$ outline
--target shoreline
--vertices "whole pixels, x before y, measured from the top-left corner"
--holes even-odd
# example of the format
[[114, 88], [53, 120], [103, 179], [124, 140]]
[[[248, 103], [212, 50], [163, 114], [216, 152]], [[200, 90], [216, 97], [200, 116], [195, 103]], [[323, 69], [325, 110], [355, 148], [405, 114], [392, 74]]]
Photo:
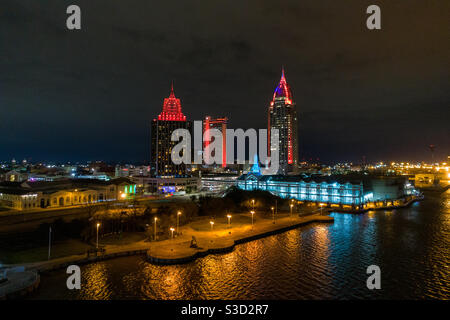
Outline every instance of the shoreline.
[[[24, 266], [26, 270], [35, 270], [39, 272], [46, 272], [61, 269], [73, 264], [86, 264], [114, 258], [135, 255], [146, 255], [148, 261], [157, 264], [177, 264], [178, 257], [173, 259], [167, 257], [167, 253], [159, 257], [157, 252], [154, 257], [150, 252], [152, 247], [164, 245], [163, 243], [172, 240], [164, 240], [155, 242], [146, 242], [142, 241], [133, 245], [122, 246], [125, 248], [116, 247], [112, 249], [107, 249], [108, 253], [95, 256], [88, 257], [84, 254], [73, 256], [68, 256], [52, 260], [26, 263], [3, 265], [3, 268], [9, 268], [19, 266]], [[216, 248], [208, 246], [206, 249], [199, 248], [196, 252], [189, 254], [190, 260], [186, 260], [183, 256], [180, 263], [192, 261], [199, 257], [203, 257], [209, 254], [231, 252], [235, 245], [255, 240], [294, 229], [313, 222], [333, 222], [334, 218], [324, 215], [315, 214], [302, 217], [293, 217], [290, 219], [296, 219], [295, 223], [284, 223], [283, 225], [277, 224], [276, 228], [268, 228], [271, 230], [266, 230], [247, 236], [241, 235], [241, 237], [226, 240], [222, 239], [223, 245], [215, 244]], [[424, 199], [424, 196], [412, 199], [403, 205], [398, 206], [371, 208], [355, 211], [346, 211], [341, 209], [337, 210], [333, 208], [325, 208], [324, 213], [328, 214], [332, 212], [348, 214], [363, 214], [374, 209], [374, 211], [396, 209], [408, 207], [413, 203]], [[170, 263], [161, 263], [166, 259]], [[185, 239], [186, 242], [191, 239]], [[190, 257], [196, 255], [196, 257]]]
[[350, 214], [363, 214], [368, 212], [369, 211], [391, 210], [396, 209], [406, 208], [408, 207], [415, 202], [421, 201], [426, 197], [423, 196], [419, 197], [415, 197], [403, 204], [399, 205], [387, 206], [370, 208], [366, 208], [358, 210], [347, 210], [340, 208], [336, 208], [339, 210], [334, 210], [334, 208], [326, 208], [327, 212], [332, 212]]
[[[180, 240], [176, 243], [170, 242], [174, 240], [165, 240], [159, 244], [158, 248], [151, 248], [147, 251], [146, 260], [151, 263], [158, 265], [166, 265], [181, 264], [191, 262], [199, 258], [212, 254], [225, 253], [233, 251], [236, 245], [267, 237], [273, 235], [285, 232], [308, 224], [320, 222], [329, 223], [334, 222], [334, 218], [329, 216], [313, 215], [304, 217], [284, 218], [284, 221], [277, 221], [276, 225], [272, 224], [271, 220], [267, 222], [257, 230], [248, 230], [248, 228], [243, 232], [238, 232], [235, 236], [231, 234], [217, 239], [211, 240], [202, 239], [201, 243], [204, 247], [193, 248], [181, 246], [182, 244], [187, 245], [187, 241]], [[250, 236], [247, 232], [251, 232]]]
[[[242, 244], [285, 232], [294, 229], [313, 223], [334, 223], [334, 218], [329, 216], [329, 212], [361, 214], [371, 210], [375, 211], [408, 207], [414, 202], [423, 200], [423, 197], [412, 199], [401, 206], [369, 208], [356, 212], [335, 211], [328, 207], [325, 215], [315, 214], [304, 216], [286, 216], [277, 218], [275, 225], [271, 219], [259, 217], [254, 227], [247, 225], [231, 229], [224, 228], [213, 231], [215, 232], [192, 230], [190, 224], [182, 228], [184, 234], [172, 239], [153, 242], [141, 241], [132, 245], [120, 246], [111, 246], [104, 254], [88, 257], [84, 254], [64, 257], [53, 260], [22, 264], [25, 269], [25, 273], [33, 272], [37, 274], [37, 280], [26, 286], [2, 296], [0, 300], [23, 296], [38, 288], [40, 281], [39, 275], [66, 268], [72, 264], [83, 265], [121, 257], [141, 255], [148, 262], [157, 265], [172, 265], [188, 263], [211, 254], [219, 254], [232, 252], [236, 245]], [[190, 248], [190, 238], [194, 233], [198, 240], [198, 248]], [[3, 268], [10, 268], [19, 265], [3, 265]], [[248, 213], [241, 216], [248, 218]]]
[[0, 283], [0, 300], [7, 300], [19, 298], [24, 296], [34, 291], [39, 287], [40, 281], [40, 274], [36, 271], [19, 271], [17, 272], [13, 271], [8, 274], [5, 282]]
[[[84, 254], [68, 256], [50, 260], [26, 263], [3, 265], [4, 269], [20, 266], [24, 267], [26, 271], [36, 271], [40, 273], [45, 273], [62, 269], [74, 264], [81, 265], [122, 257], [140, 255], [145, 256], [147, 261], [156, 264], [177, 264], [192, 261], [199, 257], [203, 257], [210, 254], [230, 252], [234, 249], [235, 245], [263, 238], [297, 228], [304, 225], [316, 222], [333, 222], [334, 218], [327, 216], [312, 215], [304, 217], [280, 218], [274, 226], [269, 219], [259, 219], [265, 222], [262, 230], [258, 232], [255, 224], [255, 230], [251, 231], [250, 226], [237, 233], [238, 235], [231, 238], [215, 238], [212, 240], [202, 237], [198, 240], [205, 248], [190, 248], [194, 254], [182, 255], [181, 257], [178, 252], [169, 251], [173, 244], [173, 240], [165, 240], [153, 242], [148, 242], [142, 241], [134, 245], [118, 246], [107, 249], [106, 253], [88, 257]], [[175, 238], [177, 244], [186, 244], [190, 240], [191, 234], [181, 237]], [[153, 256], [150, 252], [155, 252], [155, 247], [159, 253]], [[252, 232], [251, 236], [246, 232]], [[242, 236], [245, 232], [246, 236]]]

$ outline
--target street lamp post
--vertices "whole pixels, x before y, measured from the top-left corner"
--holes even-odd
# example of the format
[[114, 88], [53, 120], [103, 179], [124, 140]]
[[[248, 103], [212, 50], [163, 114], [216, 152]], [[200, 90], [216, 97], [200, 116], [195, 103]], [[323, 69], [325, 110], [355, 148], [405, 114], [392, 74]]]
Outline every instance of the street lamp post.
[[179, 230], [179, 218], [182, 213], [180, 212], [182, 211], [178, 211], [177, 214], [177, 223], [176, 232], [178, 236]]
[[158, 219], [156, 216], [154, 219], [154, 239], [156, 242], [157, 231], [156, 227], [156, 223]]
[[254, 212], [255, 208], [255, 201], [256, 200], [252, 199], [252, 209]]
[[272, 206], [271, 208], [272, 212], [273, 223], [275, 223], [275, 214], [274, 209], [276, 209]]
[[211, 221], [210, 220], [211, 230], [213, 230], [213, 227], [214, 223], [215, 222]]
[[320, 215], [323, 215], [322, 211], [323, 207], [323, 206], [322, 202], [320, 205], [319, 203], [320, 209]]
[[171, 233], [171, 237], [173, 240], [174, 236], [174, 232], [176, 230], [172, 227], [170, 229]]
[[290, 207], [290, 217], [292, 217], [292, 213], [293, 205], [291, 202]]
[[254, 221], [254, 217], [255, 211], [252, 210], [251, 212], [252, 222], [252, 228], [253, 230]]
[[97, 230], [96, 245], [96, 249], [98, 249], [99, 235], [99, 229], [100, 223], [97, 223], [96, 228], [97, 226]]
[[48, 260], [50, 260], [51, 252], [51, 234], [52, 230], [50, 226], [49, 229], [49, 241], [48, 256]]
[[230, 227], [231, 223], [230, 220], [231, 222], [231, 217], [232, 217], [229, 213], [227, 216], [228, 220], [228, 224]]

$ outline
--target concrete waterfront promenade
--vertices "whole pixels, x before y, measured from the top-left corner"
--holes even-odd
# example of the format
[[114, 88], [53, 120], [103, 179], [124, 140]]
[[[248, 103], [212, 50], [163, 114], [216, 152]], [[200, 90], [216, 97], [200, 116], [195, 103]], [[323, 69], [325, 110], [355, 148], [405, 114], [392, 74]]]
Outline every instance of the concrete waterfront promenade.
[[[252, 225], [252, 214], [232, 214], [230, 226], [226, 217], [217, 218], [213, 220], [203, 217], [179, 228], [179, 235], [171, 239], [150, 242], [142, 240], [145, 234], [141, 234], [141, 239], [134, 239], [125, 244], [122, 238], [120, 243], [114, 242], [105, 245], [106, 241], [100, 244], [105, 250], [97, 255], [91, 256], [84, 254], [75, 255], [44, 261], [22, 264], [0, 266], [0, 273], [2, 268], [7, 269], [23, 266], [25, 272], [16, 272], [8, 274], [7, 281], [0, 282], [0, 300], [19, 297], [33, 291], [39, 286], [40, 278], [39, 273], [66, 268], [70, 265], [81, 265], [124, 256], [139, 255], [145, 256], [150, 263], [166, 265], [186, 263], [210, 254], [229, 252], [233, 250], [236, 245], [286, 231], [311, 223], [333, 222], [334, 218], [327, 215], [331, 211], [343, 212], [332, 208], [310, 208], [300, 216], [296, 214], [290, 215], [285, 213], [276, 215], [275, 224], [273, 222], [271, 213], [263, 215], [259, 213], [254, 215], [254, 224]], [[383, 206], [368, 208], [360, 213], [370, 210], [386, 210], [406, 207], [417, 201], [422, 200], [424, 196], [416, 196], [399, 205]], [[196, 249], [190, 246], [193, 236], [197, 243]], [[322, 210], [325, 215], [317, 214]], [[214, 222], [212, 229], [210, 220]]]
[[[185, 263], [210, 254], [227, 252], [232, 251], [235, 245], [254, 240], [299, 227], [314, 222], [333, 222], [334, 218], [327, 216], [316, 214], [301, 217], [294, 215], [290, 216], [286, 214], [280, 215], [276, 219], [274, 224], [271, 218], [256, 217], [252, 228], [250, 214], [232, 215], [232, 220], [238, 220], [237, 223], [228, 225], [225, 217], [214, 221], [213, 230], [208, 230], [210, 227], [209, 221], [206, 226], [204, 221], [196, 225], [194, 223], [180, 229], [181, 235], [175, 238], [151, 243], [147, 255], [148, 261], [157, 264], [174, 264]], [[194, 236], [197, 242], [197, 248], [189, 247], [193, 236]]]
[[[325, 215], [313, 214], [301, 217], [297, 215], [278, 214], [274, 224], [272, 218], [255, 216], [253, 227], [251, 223], [252, 219], [250, 214], [234, 214], [231, 219], [232, 223], [228, 225], [227, 217], [214, 220], [213, 228], [211, 228], [210, 220], [206, 218], [193, 222], [180, 228], [180, 235], [171, 239], [151, 242], [141, 241], [125, 245], [106, 245], [104, 253], [89, 257], [85, 254], [69, 256], [51, 260], [17, 265], [4, 265], [3, 268], [8, 269], [16, 267], [23, 267], [24, 271], [9, 275], [7, 283], [0, 284], [0, 300], [19, 297], [36, 289], [40, 281], [39, 273], [66, 268], [70, 265], [81, 265], [124, 256], [137, 255], [145, 255], [148, 261], [155, 264], [176, 264], [185, 263], [210, 254], [228, 252], [233, 250], [236, 244], [247, 242], [282, 232], [315, 222], [333, 222], [334, 218]], [[197, 239], [197, 248], [191, 248], [190, 244], [193, 236]]]
[[[255, 213], [254, 225], [252, 229], [250, 214], [233, 214], [229, 228], [226, 217], [216, 219], [212, 231], [210, 228], [209, 219], [205, 218], [181, 227], [179, 236], [172, 239], [160, 241], [139, 241], [124, 245], [104, 245], [105, 253], [89, 257], [85, 254], [75, 255], [44, 261], [30, 263], [10, 265], [3, 265], [4, 269], [19, 266], [25, 266], [26, 270], [35, 270], [40, 272], [64, 268], [71, 264], [85, 264], [112, 258], [131, 255], [146, 255], [149, 261], [156, 264], [170, 264], [183, 263], [211, 253], [231, 251], [236, 244], [253, 240], [298, 227], [313, 222], [333, 222], [334, 218], [324, 215], [315, 214], [310, 210], [309, 214], [301, 216], [294, 214], [290, 218], [289, 214], [278, 214], [274, 225], [270, 215], [263, 217]], [[325, 215], [330, 212], [355, 213], [364, 213], [371, 210], [388, 210], [406, 207], [417, 201], [423, 200], [423, 195], [411, 199], [402, 205], [371, 208], [356, 212], [348, 212], [331, 208], [322, 208]], [[193, 235], [196, 239], [198, 248], [189, 248]], [[321, 212], [317, 207], [314, 212]]]
[[39, 274], [35, 271], [23, 271], [19, 272], [9, 272], [5, 281], [0, 283], [0, 300], [12, 299], [24, 296], [38, 288], [40, 282], [40, 278]]
[[[187, 262], [197, 257], [212, 253], [231, 251], [235, 245], [292, 229], [313, 222], [333, 222], [332, 217], [315, 214], [301, 217], [294, 215], [290, 217], [286, 214], [277, 215], [276, 224], [272, 223], [272, 219], [268, 217], [264, 218], [255, 215], [253, 229], [250, 214], [234, 214], [231, 219], [232, 224], [228, 226], [227, 217], [216, 219], [212, 231], [210, 225], [210, 219], [206, 218], [191, 223], [180, 228], [181, 235], [172, 239], [151, 242], [141, 241], [125, 245], [110, 245], [102, 246], [106, 251], [102, 254], [88, 257], [84, 254], [68, 256], [49, 260], [22, 264], [4, 265], [4, 268], [23, 266], [28, 270], [43, 272], [61, 269], [73, 264], [81, 265], [118, 257], [134, 255], [147, 255], [148, 260], [156, 264], [170, 264]], [[190, 243], [192, 236], [196, 237], [198, 248], [190, 248]]]
[[149, 242], [141, 241], [136, 243], [128, 245], [112, 245], [104, 246], [105, 253], [96, 255], [87, 256], [87, 254], [73, 255], [45, 261], [8, 265], [2, 266], [6, 269], [21, 266], [25, 267], [25, 270], [43, 272], [61, 269], [73, 264], [80, 265], [118, 257], [134, 255], [145, 255], [149, 247]]

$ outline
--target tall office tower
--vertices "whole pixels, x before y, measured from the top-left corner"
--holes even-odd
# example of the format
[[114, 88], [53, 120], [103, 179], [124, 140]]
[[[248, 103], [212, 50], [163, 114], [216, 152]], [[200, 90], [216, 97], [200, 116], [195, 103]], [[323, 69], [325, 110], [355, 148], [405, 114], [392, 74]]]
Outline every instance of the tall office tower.
[[172, 83], [170, 96], [164, 99], [163, 107], [163, 111], [159, 114], [157, 118], [153, 119], [151, 127], [151, 171], [153, 176], [164, 177], [180, 177], [186, 175], [186, 164], [175, 165], [171, 159], [171, 153], [172, 149], [179, 141], [171, 142], [171, 136], [173, 131], [180, 128], [191, 130], [190, 122], [186, 121], [186, 116], [182, 113], [180, 99], [176, 98], [174, 92]]
[[[212, 139], [208, 136], [204, 134], [210, 129], [217, 129], [221, 131], [222, 135], [222, 163], [221, 167], [224, 168], [226, 167], [226, 134], [227, 124], [228, 118], [226, 117], [217, 118], [213, 118], [209, 116], [206, 116], [203, 122], [203, 132], [205, 139], [203, 142], [203, 148], [205, 151], [205, 148], [209, 145], [210, 141], [208, 140]], [[208, 155], [204, 155], [205, 158]], [[214, 153], [213, 156], [215, 156]]]
[[296, 105], [293, 101], [292, 93], [290, 87], [287, 83], [284, 73], [284, 69], [282, 69], [282, 75], [279, 83], [275, 90], [268, 112], [268, 141], [270, 153], [274, 152], [270, 148], [270, 129], [274, 128], [279, 130], [279, 169], [278, 173], [284, 175], [291, 172], [296, 174], [298, 167], [298, 140], [297, 133], [298, 129]]

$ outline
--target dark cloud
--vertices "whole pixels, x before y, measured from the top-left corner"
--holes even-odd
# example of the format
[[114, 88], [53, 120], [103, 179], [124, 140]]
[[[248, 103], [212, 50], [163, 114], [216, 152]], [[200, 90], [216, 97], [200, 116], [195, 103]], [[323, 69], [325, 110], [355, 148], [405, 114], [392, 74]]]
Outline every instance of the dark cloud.
[[[192, 120], [201, 118], [207, 114], [228, 116], [233, 127], [265, 128], [267, 108], [283, 64], [300, 112], [301, 157], [329, 160], [357, 160], [364, 156], [369, 160], [389, 159], [410, 160], [429, 159], [426, 146], [431, 143], [438, 145], [437, 153], [443, 156], [449, 153], [449, 109], [450, 102], [448, 2], [436, 0], [376, 1], [382, 10], [382, 30], [370, 31], [365, 28], [365, 9], [374, 1], [297, 1], [184, 1], [104, 0], [88, 1], [44, 0], [3, 0], [0, 6], [0, 143], [0, 159], [23, 158], [58, 160], [84, 160], [95, 159], [145, 161], [149, 159], [149, 123], [160, 111], [164, 97], [168, 96], [171, 79], [175, 81], [175, 92], [181, 99], [184, 113]], [[66, 9], [69, 4], [78, 4], [82, 7], [83, 30], [71, 32], [65, 29]]]

